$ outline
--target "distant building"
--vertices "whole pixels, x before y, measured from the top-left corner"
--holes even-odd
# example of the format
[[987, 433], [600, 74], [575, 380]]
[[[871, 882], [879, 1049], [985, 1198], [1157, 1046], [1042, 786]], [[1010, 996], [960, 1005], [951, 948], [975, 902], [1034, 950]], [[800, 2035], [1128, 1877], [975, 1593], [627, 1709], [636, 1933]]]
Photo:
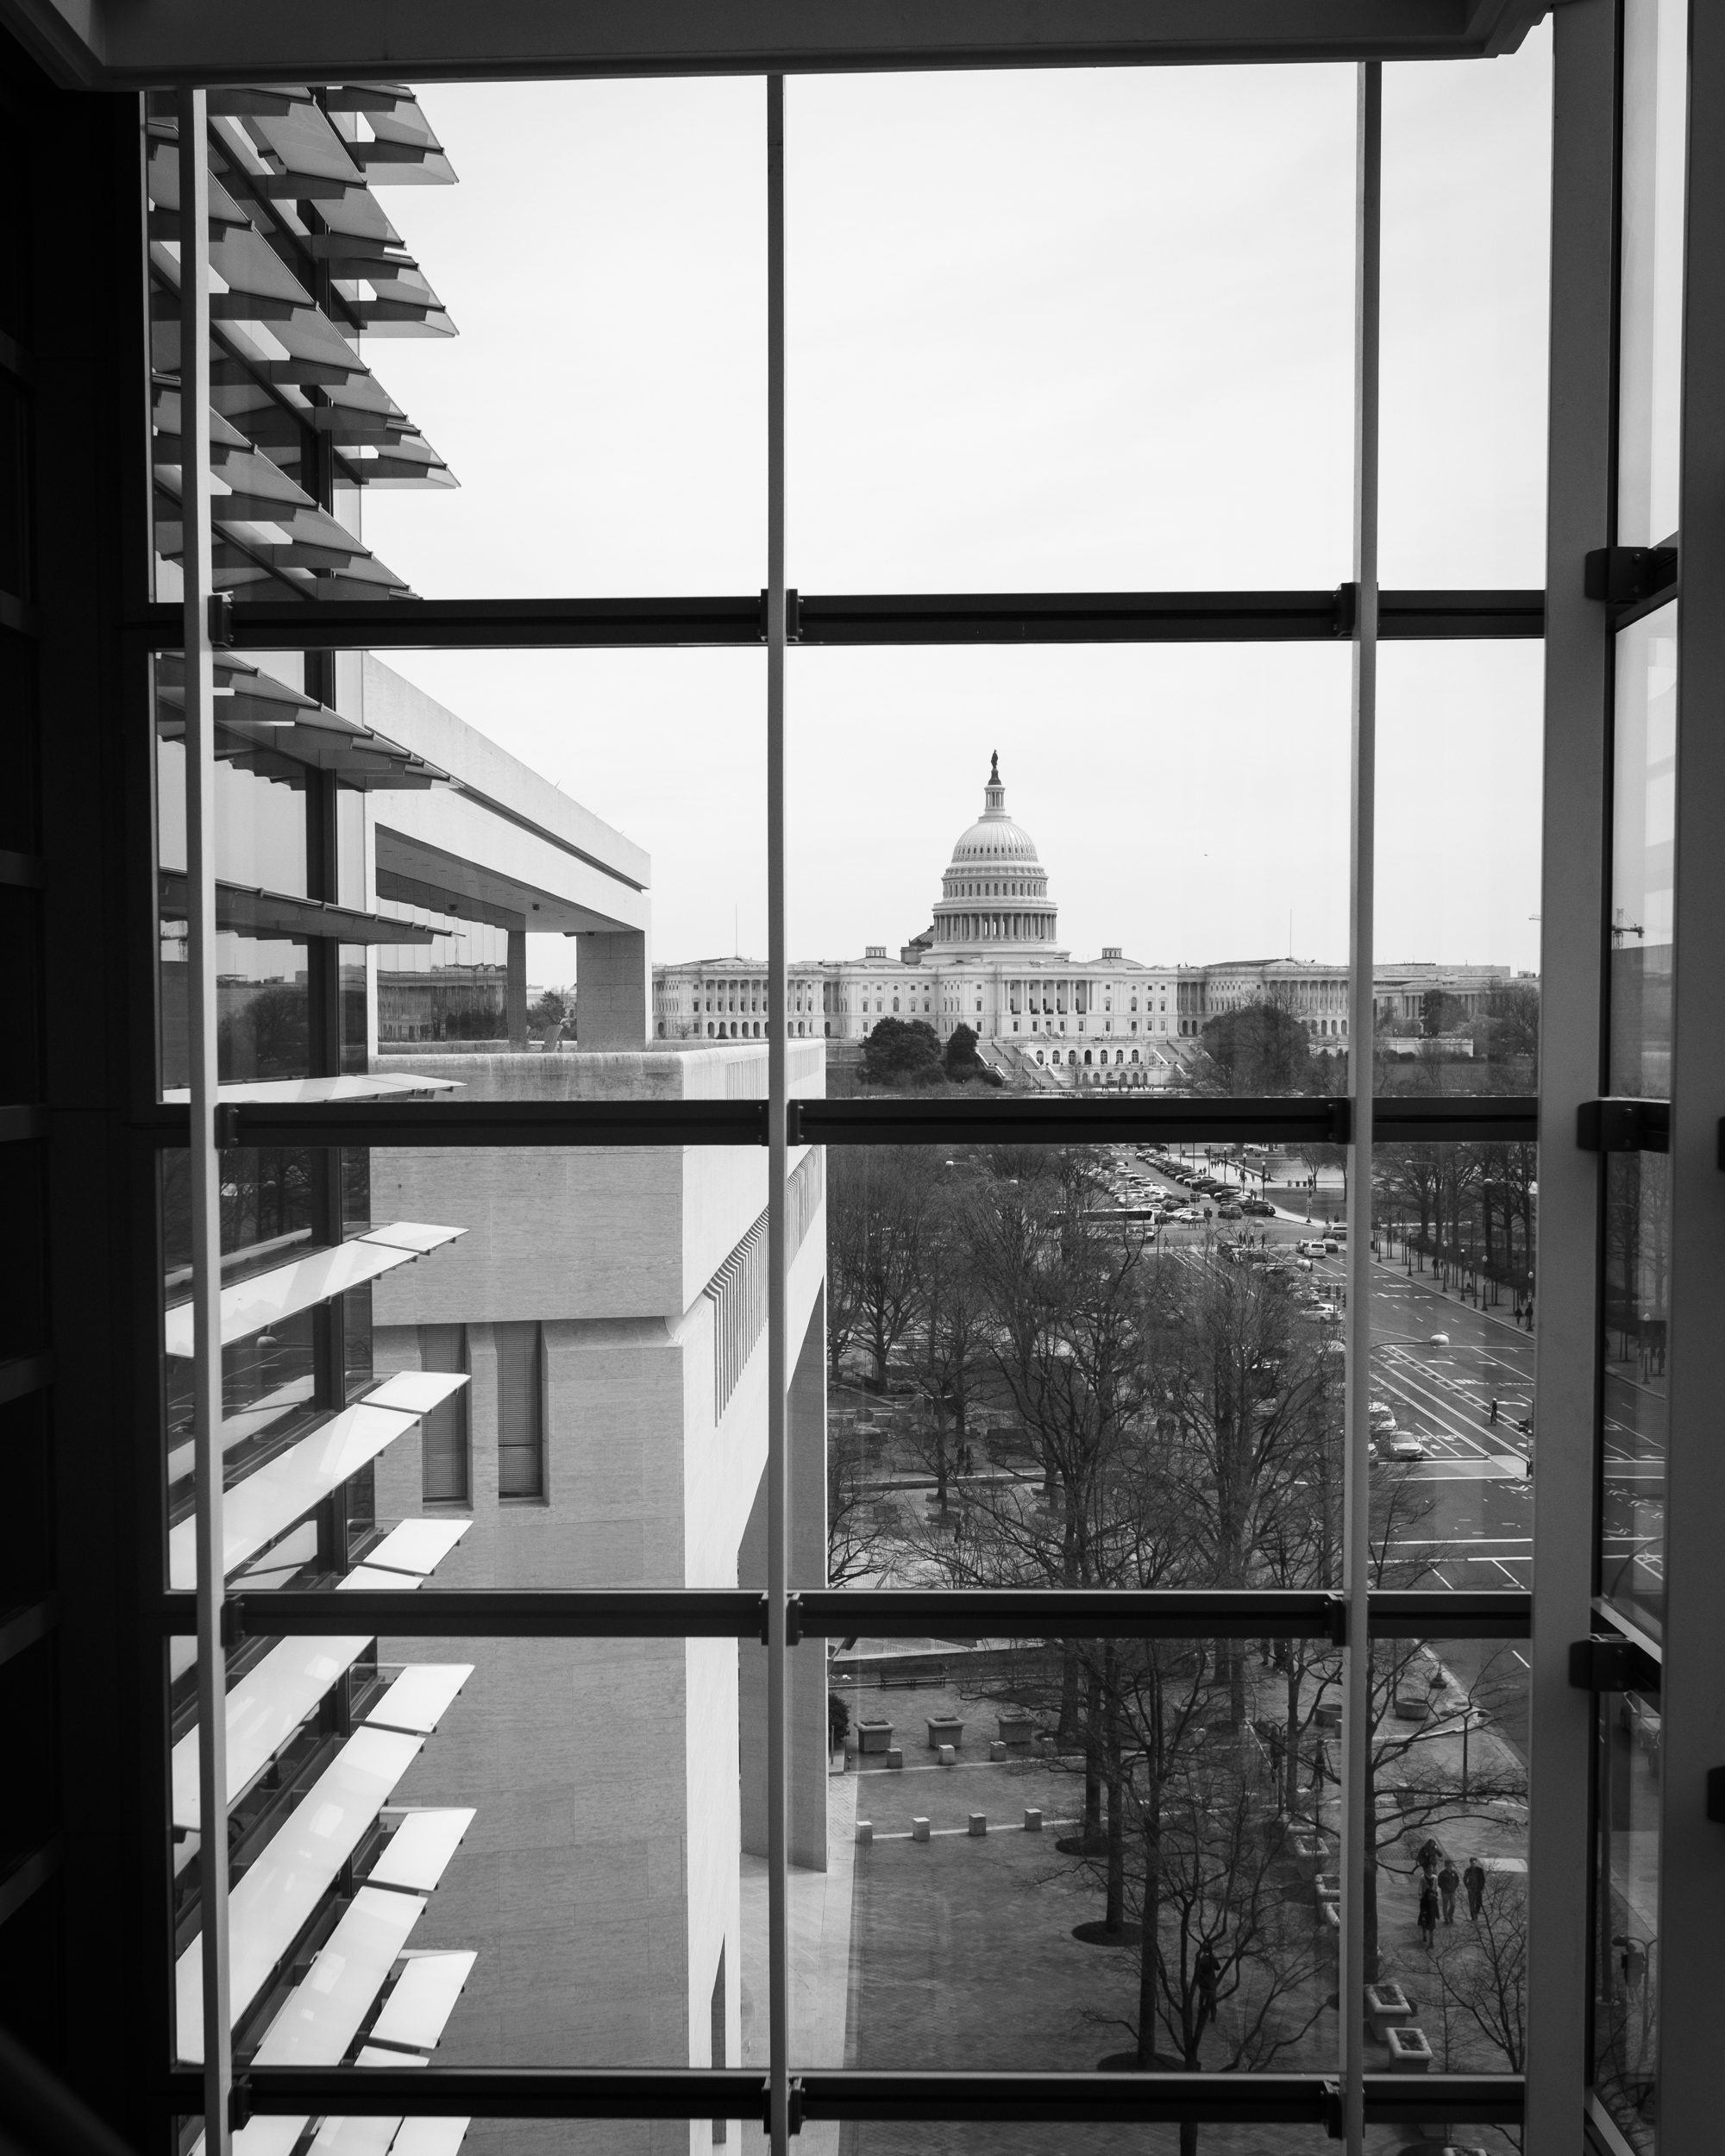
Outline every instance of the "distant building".
[[[886, 944], [867, 946], [860, 959], [801, 961], [787, 969], [786, 1019], [789, 1037], [860, 1044], [883, 1018], [926, 1022], [943, 1041], [962, 1023], [975, 1031], [987, 1059], [1012, 1074], [1063, 1083], [1175, 1084], [1211, 1019], [1245, 1006], [1268, 1003], [1297, 1016], [1318, 1048], [1345, 1048], [1349, 1034], [1347, 964], [1262, 957], [1184, 967], [1148, 964], [1106, 944], [1096, 959], [1076, 959], [1057, 943], [1057, 909], [1032, 838], [1008, 813], [996, 756], [985, 785], [983, 814], [957, 839], [929, 926], [890, 956]], [[654, 1034], [662, 1041], [763, 1038], [769, 1023], [766, 962], [735, 956], [654, 968]], [[1375, 968], [1378, 1024], [1421, 1021], [1425, 993], [1440, 988], [1459, 1000], [1469, 1022], [1484, 1014], [1490, 994], [1516, 976], [1505, 966], [1411, 962]]]

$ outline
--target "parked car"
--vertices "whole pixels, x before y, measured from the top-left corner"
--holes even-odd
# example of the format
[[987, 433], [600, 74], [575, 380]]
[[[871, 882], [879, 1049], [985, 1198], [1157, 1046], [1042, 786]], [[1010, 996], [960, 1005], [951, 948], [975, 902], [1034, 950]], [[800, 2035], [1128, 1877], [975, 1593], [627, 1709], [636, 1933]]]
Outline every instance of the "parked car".
[[1428, 1344], [1448, 1347], [1451, 1344], [1450, 1335], [1446, 1332], [1439, 1332], [1429, 1336]]
[[1329, 1253], [1339, 1254], [1342, 1245], [1334, 1237], [1327, 1235], [1324, 1240], [1324, 1250]]
[[1244, 1214], [1253, 1217], [1274, 1217], [1275, 1206], [1262, 1198], [1246, 1198], [1240, 1202]]
[[1228, 1202], [1220, 1206], [1217, 1210], [1218, 1219], [1234, 1220], [1244, 1217], [1242, 1206], [1239, 1203]]
[[1300, 1241], [1296, 1247], [1303, 1256], [1319, 1257], [1326, 1255], [1326, 1244], [1322, 1238], [1306, 1238]]

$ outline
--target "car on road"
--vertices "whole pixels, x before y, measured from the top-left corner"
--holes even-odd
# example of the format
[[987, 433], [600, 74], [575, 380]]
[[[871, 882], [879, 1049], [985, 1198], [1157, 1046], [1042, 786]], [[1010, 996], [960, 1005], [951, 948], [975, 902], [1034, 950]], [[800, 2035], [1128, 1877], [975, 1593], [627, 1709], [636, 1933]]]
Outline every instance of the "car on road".
[[1232, 1202], [1225, 1202], [1217, 1208], [1217, 1218], [1224, 1219], [1239, 1219], [1244, 1217], [1243, 1209], [1239, 1204]]
[[1322, 1238], [1306, 1238], [1299, 1241], [1296, 1246], [1302, 1256], [1312, 1257], [1320, 1257], [1326, 1254], [1326, 1245]]
[[1376, 1438], [1374, 1448], [1376, 1457], [1382, 1461], [1417, 1461], [1432, 1457], [1432, 1449], [1428, 1442], [1413, 1432], [1388, 1431]]
[[1446, 1332], [1438, 1332], [1429, 1336], [1428, 1344], [1447, 1346], [1451, 1344], [1450, 1335]]
[[1175, 1209], [1164, 1217], [1170, 1220], [1184, 1224], [1201, 1224], [1204, 1216], [1198, 1207], [1185, 1206]]
[[1341, 1244], [1333, 1236], [1327, 1236], [1324, 1240], [1324, 1249], [1328, 1253], [1339, 1254], [1342, 1247]]
[[1273, 1205], [1262, 1198], [1247, 1198], [1241, 1200], [1242, 1210], [1247, 1216], [1273, 1218], [1276, 1210]]
[[1369, 1420], [1371, 1437], [1374, 1440], [1392, 1436], [1399, 1430], [1396, 1419], [1386, 1402], [1374, 1401], [1371, 1405]]
[[1312, 1260], [1307, 1257], [1302, 1256], [1295, 1258], [1292, 1262], [1295, 1269], [1308, 1273], [1314, 1269]]

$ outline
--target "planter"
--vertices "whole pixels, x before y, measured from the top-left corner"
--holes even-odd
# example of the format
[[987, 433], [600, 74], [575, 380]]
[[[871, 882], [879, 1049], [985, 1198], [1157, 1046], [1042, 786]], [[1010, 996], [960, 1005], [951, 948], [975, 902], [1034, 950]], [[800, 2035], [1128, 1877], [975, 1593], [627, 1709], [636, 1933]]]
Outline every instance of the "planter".
[[1389, 2054], [1389, 2071], [1402, 2073], [1427, 2073], [1434, 2063], [1432, 2049], [1423, 2030], [1409, 2024], [1391, 2028], [1385, 2036]]
[[1325, 1852], [1321, 1844], [1308, 1836], [1295, 1836], [1288, 1843], [1289, 1852], [1303, 1879], [1313, 1882], [1322, 1866]]
[[964, 1724], [961, 1719], [950, 1716], [928, 1716], [926, 1720], [929, 1748], [938, 1749], [944, 1745], [957, 1745], [962, 1743]]
[[1430, 1708], [1430, 1702], [1426, 1694], [1399, 1693], [1395, 1699], [1394, 1713], [1396, 1719], [1420, 1722], [1427, 1720]]
[[1407, 1996], [1399, 1985], [1386, 1983], [1365, 1988], [1364, 1996], [1367, 2015], [1375, 2038], [1380, 2042], [1385, 2042], [1391, 2029], [1407, 2026], [1411, 2021], [1414, 2009]]
[[856, 1737], [859, 1752], [862, 1753], [884, 1753], [890, 1750], [894, 1724], [888, 1720], [859, 1720], [856, 1726]]
[[1028, 1714], [1007, 1714], [999, 1715], [997, 1725], [999, 1740], [1008, 1745], [1030, 1744], [1034, 1740], [1037, 1733], [1033, 1720]]

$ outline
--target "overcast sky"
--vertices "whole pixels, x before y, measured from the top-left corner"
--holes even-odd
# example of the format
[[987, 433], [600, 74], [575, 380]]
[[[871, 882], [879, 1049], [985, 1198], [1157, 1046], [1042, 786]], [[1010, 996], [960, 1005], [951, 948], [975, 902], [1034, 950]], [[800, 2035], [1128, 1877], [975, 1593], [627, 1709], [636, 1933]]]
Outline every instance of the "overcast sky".
[[[1293, 67], [794, 78], [787, 86], [788, 580], [809, 592], [1332, 586], [1349, 575], [1353, 70]], [[395, 189], [387, 205], [461, 329], [455, 342], [370, 340], [367, 358], [461, 479], [459, 492], [371, 495], [366, 539], [428, 596], [740, 592], [764, 582], [763, 85], [755, 81], [434, 86], [422, 98], [461, 178], [455, 189]], [[1346, 954], [1348, 655], [1344, 647], [1231, 645], [790, 654], [792, 954], [834, 957], [923, 929], [954, 839], [977, 812], [991, 749], [1050, 874], [1063, 946], [1085, 957], [1109, 942], [1148, 962]], [[1385, 69], [1383, 579], [1392, 586], [1540, 584], [1550, 53], [1544, 29], [1507, 60]], [[761, 655], [699, 653], [400, 655], [391, 661], [651, 850], [656, 958], [765, 950]], [[1389, 646], [1383, 659], [1378, 954], [1537, 962], [1540, 649], [1538, 646]], [[566, 946], [535, 938], [535, 980], [572, 975]]]

